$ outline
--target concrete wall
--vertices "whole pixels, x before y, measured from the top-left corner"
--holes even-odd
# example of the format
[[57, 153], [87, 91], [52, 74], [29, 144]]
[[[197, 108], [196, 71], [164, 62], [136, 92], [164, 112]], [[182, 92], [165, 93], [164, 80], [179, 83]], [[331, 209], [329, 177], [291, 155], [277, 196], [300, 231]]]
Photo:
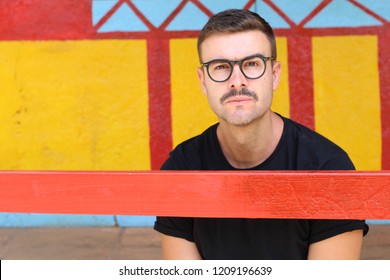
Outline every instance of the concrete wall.
[[[390, 71], [390, 28], [390, 1], [348, 0], [321, 1], [317, 0], [220, 1], [144, 0], [21, 0], [19, 1], [0, 1], [0, 170], [145, 170], [158, 169], [170, 150], [181, 141], [201, 132], [216, 120], [199, 88], [195, 70], [198, 65], [196, 50], [196, 35], [210, 15], [228, 8], [245, 8], [258, 12], [276, 29], [279, 59], [283, 66], [282, 84], [275, 94], [274, 110], [318, 131], [337, 143], [347, 151], [359, 170], [381, 170], [390, 168], [390, 117], [387, 113], [390, 106]], [[103, 225], [138, 226], [151, 225], [154, 217], [141, 217], [73, 215], [49, 215], [1, 213], [0, 226]]]

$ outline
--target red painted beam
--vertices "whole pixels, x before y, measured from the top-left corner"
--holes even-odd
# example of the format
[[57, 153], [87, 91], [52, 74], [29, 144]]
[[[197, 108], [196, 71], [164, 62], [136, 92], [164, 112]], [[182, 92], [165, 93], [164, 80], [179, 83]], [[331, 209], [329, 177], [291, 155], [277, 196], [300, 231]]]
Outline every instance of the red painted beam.
[[11, 172], [0, 172], [0, 212], [87, 214], [182, 216], [205, 217], [287, 218], [356, 219], [390, 219], [390, 172], [330, 172], [268, 172], [186, 171], [115, 172]]

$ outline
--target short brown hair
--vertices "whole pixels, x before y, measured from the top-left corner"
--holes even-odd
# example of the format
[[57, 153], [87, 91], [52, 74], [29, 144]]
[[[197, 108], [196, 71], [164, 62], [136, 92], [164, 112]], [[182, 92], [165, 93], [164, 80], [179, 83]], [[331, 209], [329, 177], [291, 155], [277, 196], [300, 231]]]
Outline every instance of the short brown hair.
[[200, 60], [201, 52], [200, 47], [204, 40], [212, 35], [222, 33], [232, 33], [243, 32], [247, 31], [258, 30], [264, 33], [270, 42], [271, 46], [271, 56], [276, 59], [277, 55], [276, 44], [275, 36], [273, 30], [267, 21], [257, 14], [248, 10], [238, 9], [229, 9], [216, 14], [211, 17], [206, 24], [199, 33], [197, 45], [198, 53]]

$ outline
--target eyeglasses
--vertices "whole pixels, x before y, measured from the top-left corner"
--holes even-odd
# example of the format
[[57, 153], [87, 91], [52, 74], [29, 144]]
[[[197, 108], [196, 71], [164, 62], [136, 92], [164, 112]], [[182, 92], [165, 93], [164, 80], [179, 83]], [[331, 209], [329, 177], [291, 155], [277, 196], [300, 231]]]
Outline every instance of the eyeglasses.
[[215, 82], [225, 82], [231, 77], [233, 70], [234, 65], [238, 64], [241, 71], [246, 78], [251, 79], [257, 79], [263, 76], [266, 70], [266, 62], [269, 60], [274, 60], [275, 58], [271, 57], [267, 57], [260, 55], [254, 55], [245, 58], [241, 60], [237, 60], [217, 59], [201, 64], [202, 67], [206, 67], [209, 78]]

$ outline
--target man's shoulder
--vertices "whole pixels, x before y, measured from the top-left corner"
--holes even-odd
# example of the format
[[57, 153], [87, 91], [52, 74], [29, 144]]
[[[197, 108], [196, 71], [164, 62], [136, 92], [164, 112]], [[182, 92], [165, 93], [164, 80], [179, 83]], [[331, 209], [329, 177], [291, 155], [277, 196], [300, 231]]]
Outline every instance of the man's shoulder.
[[287, 118], [283, 118], [286, 128], [286, 140], [289, 146], [297, 150], [297, 157], [301, 168], [306, 169], [314, 168], [315, 169], [354, 169], [353, 164], [345, 150], [337, 144], [325, 136], [307, 127]]
[[287, 118], [283, 117], [285, 125], [286, 125], [286, 129], [291, 136], [298, 141], [302, 142], [306, 145], [311, 146], [316, 149], [323, 148], [331, 148], [337, 151], [342, 151], [342, 148], [334, 142], [325, 136], [316, 131], [313, 130], [297, 122]]

